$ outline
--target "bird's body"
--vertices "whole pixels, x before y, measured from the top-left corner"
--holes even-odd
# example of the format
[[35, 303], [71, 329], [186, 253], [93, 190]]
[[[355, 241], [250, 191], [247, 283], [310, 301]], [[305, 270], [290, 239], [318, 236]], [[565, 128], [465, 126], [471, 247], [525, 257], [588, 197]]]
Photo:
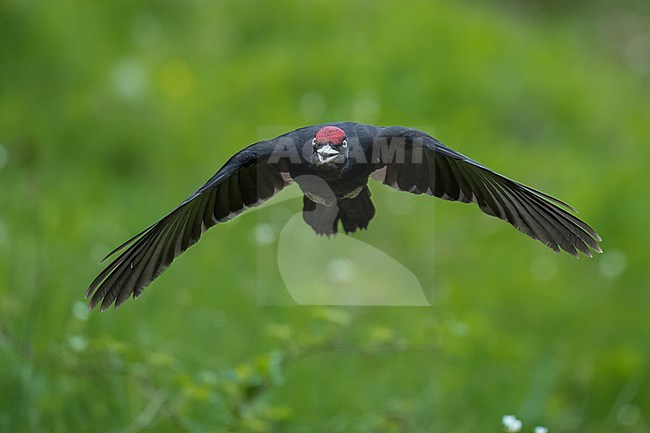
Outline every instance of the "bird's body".
[[474, 202], [487, 214], [506, 220], [521, 231], [542, 242], [558, 253], [561, 249], [577, 256], [579, 251], [591, 256], [590, 249], [600, 252], [599, 237], [591, 227], [564, 209], [572, 210], [569, 206], [548, 195], [500, 175], [444, 145], [424, 132], [399, 126], [385, 127], [345, 122], [304, 127], [270, 140], [256, 143], [237, 153], [204, 185], [163, 218], [116, 249], [111, 255], [125, 248], [90, 285], [86, 296], [92, 295], [91, 308], [100, 303], [102, 310], [114, 303], [117, 307], [130, 296], [135, 297], [181, 253], [198, 240], [203, 232], [214, 225], [232, 219], [248, 208], [260, 204], [291, 183], [297, 183], [303, 193], [303, 217], [316, 233], [326, 235], [337, 234], [340, 225], [347, 234], [367, 227], [375, 212], [367, 185], [370, 177], [396, 189], [417, 194], [426, 194], [453, 201]]

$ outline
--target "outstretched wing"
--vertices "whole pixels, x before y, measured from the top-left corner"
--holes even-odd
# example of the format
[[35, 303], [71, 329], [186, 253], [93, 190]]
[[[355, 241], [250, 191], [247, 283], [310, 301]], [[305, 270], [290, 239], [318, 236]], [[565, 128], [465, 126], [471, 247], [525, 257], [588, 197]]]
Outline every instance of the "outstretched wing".
[[522, 232], [542, 242], [555, 251], [564, 250], [577, 257], [579, 251], [591, 257], [591, 250], [602, 252], [598, 244], [602, 239], [590, 226], [567, 211], [574, 211], [570, 206], [555, 198], [503, 176], [447, 147], [432, 137], [420, 131], [396, 127], [387, 127], [381, 133], [384, 145], [379, 153], [379, 169], [372, 174], [373, 178], [399, 190], [419, 194], [426, 194], [453, 201], [476, 203], [484, 213], [505, 220]]
[[93, 281], [87, 290], [86, 297], [91, 296], [90, 309], [101, 303], [102, 312], [113, 303], [118, 307], [131, 296], [135, 298], [140, 295], [144, 288], [166, 269], [176, 257], [198, 241], [204, 231], [218, 223], [232, 219], [248, 208], [259, 205], [282, 189], [291, 182], [287, 174], [276, 164], [268, 163], [274, 149], [275, 141], [266, 141], [254, 144], [236, 154], [204, 185], [167, 215], [111, 252], [108, 257], [122, 251]]

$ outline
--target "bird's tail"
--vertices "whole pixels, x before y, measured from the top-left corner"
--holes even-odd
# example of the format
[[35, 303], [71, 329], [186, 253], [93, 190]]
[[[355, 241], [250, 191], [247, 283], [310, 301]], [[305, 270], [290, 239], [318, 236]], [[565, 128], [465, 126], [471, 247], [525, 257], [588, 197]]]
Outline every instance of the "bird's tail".
[[351, 233], [359, 229], [366, 229], [370, 220], [374, 217], [375, 209], [370, 197], [370, 191], [365, 185], [356, 197], [339, 199], [336, 203], [331, 206], [315, 202], [306, 196], [304, 198], [303, 217], [306, 223], [311, 226], [316, 233], [322, 235], [332, 235], [338, 233], [338, 223], [340, 221], [345, 233]]

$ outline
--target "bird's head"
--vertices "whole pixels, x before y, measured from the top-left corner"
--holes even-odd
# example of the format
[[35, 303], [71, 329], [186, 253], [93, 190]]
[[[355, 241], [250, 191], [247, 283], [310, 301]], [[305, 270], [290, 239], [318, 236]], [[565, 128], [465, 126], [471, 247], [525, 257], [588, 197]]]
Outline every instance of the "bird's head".
[[313, 152], [312, 159], [313, 163], [317, 166], [338, 166], [342, 165], [347, 161], [349, 152], [346, 134], [342, 129], [334, 126], [325, 126], [317, 131], [312, 141]]

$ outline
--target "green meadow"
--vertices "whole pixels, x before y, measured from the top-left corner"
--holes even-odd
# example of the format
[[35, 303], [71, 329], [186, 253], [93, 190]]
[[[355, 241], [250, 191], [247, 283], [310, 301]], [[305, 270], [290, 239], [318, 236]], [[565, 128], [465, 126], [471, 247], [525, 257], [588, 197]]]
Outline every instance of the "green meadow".
[[[645, 1], [339, 1], [54, 1], [0, 0], [0, 432], [454, 432], [502, 432], [501, 417], [511, 413], [522, 421], [524, 433], [543, 425], [552, 433], [650, 433], [650, 180], [650, 4]], [[213, 228], [137, 298], [116, 309], [89, 311], [83, 293], [103, 267], [101, 259], [116, 246], [166, 214], [213, 175], [230, 156], [247, 145], [305, 125], [343, 120], [418, 128], [497, 171], [569, 202], [602, 237], [604, 254], [579, 259], [554, 252], [473, 206], [403, 193], [370, 181], [377, 214], [366, 231], [352, 235], [350, 251], [381, 253], [383, 262], [350, 269], [352, 259], [337, 257], [339, 239], [319, 239], [327, 248], [299, 242], [279, 246], [283, 226], [303, 206], [296, 193]], [[298, 305], [290, 293], [305, 284], [326, 294], [352, 274], [362, 287], [416, 283], [429, 306]], [[294, 279], [282, 279], [287, 268]]]

